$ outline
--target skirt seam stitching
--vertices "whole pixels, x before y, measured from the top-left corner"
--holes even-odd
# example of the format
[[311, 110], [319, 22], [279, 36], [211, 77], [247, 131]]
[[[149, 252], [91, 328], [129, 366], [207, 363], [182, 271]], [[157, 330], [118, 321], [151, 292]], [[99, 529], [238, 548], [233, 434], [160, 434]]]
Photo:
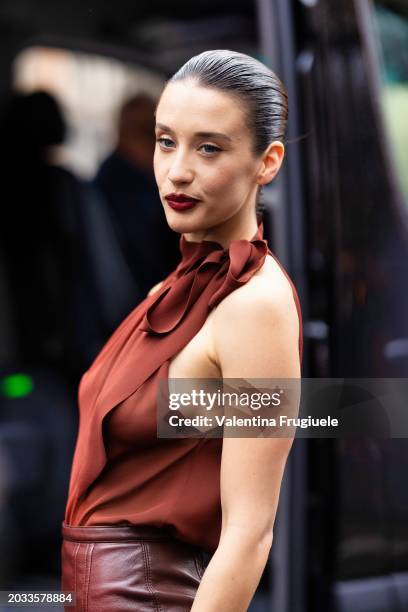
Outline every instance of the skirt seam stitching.
[[86, 571], [86, 579], [85, 598], [85, 612], [88, 612], [88, 603], [89, 591], [90, 577], [92, 561], [93, 550], [94, 548], [94, 544], [92, 543], [89, 547], [89, 553], [87, 557], [87, 562], [89, 557], [89, 566]]
[[141, 544], [144, 560], [145, 574], [145, 578], [147, 589], [152, 595], [155, 612], [163, 612], [161, 606], [160, 606], [155, 593], [154, 590], [151, 578], [150, 559], [149, 560], [148, 547], [143, 543]]
[[79, 549], [81, 544], [79, 542], [75, 550], [74, 557], [74, 588], [75, 598], [77, 598], [77, 557]]
[[82, 612], [86, 612], [86, 589], [87, 567], [87, 563], [88, 557], [89, 545], [85, 544], [84, 551], [84, 572], [82, 588], [82, 599], [81, 606]]

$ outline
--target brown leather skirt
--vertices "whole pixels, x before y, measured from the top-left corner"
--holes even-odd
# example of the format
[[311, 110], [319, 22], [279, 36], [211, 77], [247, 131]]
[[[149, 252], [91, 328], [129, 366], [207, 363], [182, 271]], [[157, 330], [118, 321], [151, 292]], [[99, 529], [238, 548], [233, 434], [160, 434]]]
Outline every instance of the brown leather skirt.
[[71, 526], [62, 521], [61, 580], [61, 591], [73, 591], [76, 596], [76, 604], [64, 607], [67, 612], [123, 612], [127, 611], [148, 612], [186, 612], [190, 610], [197, 590], [206, 567], [211, 557], [207, 551], [177, 539], [164, 529], [148, 526], [119, 525], [101, 526]]

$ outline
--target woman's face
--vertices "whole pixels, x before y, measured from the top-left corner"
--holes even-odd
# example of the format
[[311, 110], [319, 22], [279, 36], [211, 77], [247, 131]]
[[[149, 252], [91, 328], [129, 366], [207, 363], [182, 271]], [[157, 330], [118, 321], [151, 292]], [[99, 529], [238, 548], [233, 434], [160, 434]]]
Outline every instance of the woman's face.
[[[213, 229], [220, 228], [223, 224], [249, 218], [255, 221], [255, 202], [258, 185], [256, 179], [262, 160], [254, 156], [251, 150], [252, 137], [246, 125], [244, 111], [240, 103], [231, 95], [186, 80], [167, 84], [156, 110], [156, 143], [154, 157], [154, 173], [168, 224], [175, 231], [181, 233], [198, 232], [203, 238]], [[183, 211], [174, 210], [165, 198], [171, 193], [184, 194], [199, 200], [194, 207]]]

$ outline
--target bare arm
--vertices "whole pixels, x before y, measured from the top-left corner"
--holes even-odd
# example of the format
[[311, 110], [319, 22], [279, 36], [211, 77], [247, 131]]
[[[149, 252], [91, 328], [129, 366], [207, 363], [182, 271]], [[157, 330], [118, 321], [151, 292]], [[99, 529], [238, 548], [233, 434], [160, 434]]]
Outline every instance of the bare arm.
[[[283, 472], [292, 442], [292, 438], [239, 438], [225, 437], [223, 441], [221, 473], [222, 530], [219, 544], [204, 574], [190, 612], [246, 612], [267, 562], [273, 538], [273, 529]], [[252, 284], [251, 292], [236, 291], [220, 304], [214, 318], [214, 352], [224, 378], [300, 378], [300, 367], [298, 344], [299, 321], [291, 290], [285, 283], [271, 297], [262, 280]]]

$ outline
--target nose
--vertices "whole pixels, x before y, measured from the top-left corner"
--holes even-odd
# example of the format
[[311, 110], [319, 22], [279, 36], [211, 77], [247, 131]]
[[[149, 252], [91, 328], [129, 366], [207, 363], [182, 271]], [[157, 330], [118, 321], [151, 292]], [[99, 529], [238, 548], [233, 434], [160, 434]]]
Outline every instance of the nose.
[[185, 183], [189, 183], [193, 180], [194, 174], [192, 169], [189, 165], [187, 157], [180, 152], [174, 156], [169, 167], [168, 175], [168, 179], [174, 184]]

